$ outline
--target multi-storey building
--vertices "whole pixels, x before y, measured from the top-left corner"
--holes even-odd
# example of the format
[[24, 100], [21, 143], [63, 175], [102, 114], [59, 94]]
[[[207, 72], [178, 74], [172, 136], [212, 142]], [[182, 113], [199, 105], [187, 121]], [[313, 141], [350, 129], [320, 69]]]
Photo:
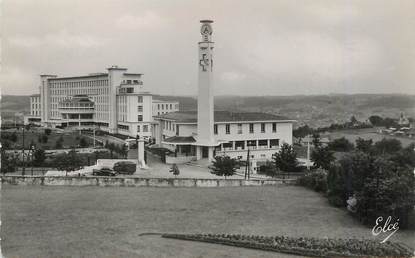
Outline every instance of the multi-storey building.
[[142, 74], [136, 73], [128, 73], [127, 69], [114, 66], [107, 69], [108, 73], [96, 73], [83, 76], [69, 77], [59, 77], [55, 75], [41, 75], [40, 94], [31, 96], [31, 108], [30, 115], [25, 117], [26, 123], [39, 123], [44, 126], [77, 129], [99, 128], [110, 133], [117, 133], [134, 137], [138, 136], [144, 138], [151, 138], [151, 127], [153, 122], [153, 115], [163, 114], [168, 112], [177, 111], [179, 107], [178, 102], [153, 100], [151, 95], [144, 85], [142, 79]]
[[175, 101], [170, 102], [166, 101], [157, 100], [153, 100], [153, 115], [159, 115], [168, 113], [173, 112], [179, 111], [179, 102]]

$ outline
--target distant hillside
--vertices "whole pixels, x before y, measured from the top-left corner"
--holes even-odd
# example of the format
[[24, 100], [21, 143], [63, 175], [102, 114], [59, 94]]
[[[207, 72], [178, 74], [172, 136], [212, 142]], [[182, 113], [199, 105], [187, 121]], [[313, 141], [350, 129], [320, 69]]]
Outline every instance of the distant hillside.
[[[335, 95], [324, 95], [306, 96], [302, 95], [292, 96], [255, 96], [251, 97], [235, 96], [219, 96], [215, 97], [215, 110], [227, 110], [255, 112], [263, 112], [287, 116], [298, 121], [298, 126], [305, 123], [314, 127], [326, 126], [332, 123], [341, 123], [349, 120], [352, 115], [359, 120], [364, 121], [370, 116], [375, 114], [386, 117], [393, 117], [398, 118], [400, 112], [404, 112], [409, 117], [415, 118], [415, 95], [381, 94], [361, 94], [347, 95], [337, 94]], [[1, 111], [4, 120], [6, 118], [14, 117], [16, 113], [28, 113], [30, 109], [29, 96], [13, 96], [7, 95], [2, 97], [1, 104]], [[196, 97], [158, 95], [154, 95], [154, 99], [180, 101], [180, 110], [197, 110], [197, 102]]]
[[28, 114], [30, 111], [30, 97], [28, 96], [6, 95], [3, 95], [1, 96], [0, 105], [0, 109], [2, 122], [22, 122], [23, 120], [23, 116], [24, 114]]

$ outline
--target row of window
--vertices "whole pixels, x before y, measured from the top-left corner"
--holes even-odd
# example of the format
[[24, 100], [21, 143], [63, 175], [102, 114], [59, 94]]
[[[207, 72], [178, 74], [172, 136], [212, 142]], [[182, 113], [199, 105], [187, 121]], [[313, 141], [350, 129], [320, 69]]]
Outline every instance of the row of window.
[[[172, 110], [173, 108], [173, 104], [157, 104], [157, 109], [160, 110], [164, 110], [164, 109], [168, 110], [168, 109]], [[178, 104], [174, 104], [174, 108], [177, 109], [178, 109]]]
[[[237, 124], [237, 134], [243, 134], [243, 128], [242, 124]], [[225, 132], [226, 134], [230, 134], [231, 132], [231, 128], [230, 124], [225, 124]], [[260, 127], [260, 131], [261, 133], [265, 133], [266, 131], [266, 125], [265, 123], [261, 123]], [[254, 133], [254, 125], [255, 124], [251, 123], [249, 125], [249, 133]], [[277, 132], [277, 123], [272, 123], [272, 131], [273, 133]], [[216, 123], [214, 126], [214, 134], [218, 134], [218, 126]]]
[[129, 130], [129, 126], [125, 125], [118, 124], [117, 127], [119, 129], [128, 131]]
[[[142, 131], [144, 132], [148, 132], [149, 130], [149, 126], [147, 125], [142, 125]], [[137, 132], [140, 132], [141, 130], [141, 126], [139, 125], [137, 125]]]
[[134, 84], [143, 85], [143, 82], [139, 80], [123, 80], [123, 84]]

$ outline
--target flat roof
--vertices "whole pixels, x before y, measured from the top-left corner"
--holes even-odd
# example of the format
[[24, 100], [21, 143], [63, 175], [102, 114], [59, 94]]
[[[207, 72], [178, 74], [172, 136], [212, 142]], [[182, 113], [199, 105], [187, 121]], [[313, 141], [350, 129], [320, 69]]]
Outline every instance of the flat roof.
[[[250, 121], [254, 122], [259, 121], [286, 121], [293, 122], [296, 121], [283, 116], [266, 113], [256, 112], [241, 112], [219, 111], [214, 111], [214, 122], [218, 123], [225, 122], [246, 122]], [[197, 111], [180, 111], [178, 112], [174, 112], [168, 113], [161, 115], [156, 116], [154, 117], [168, 120], [173, 120], [178, 122], [187, 123], [197, 123]]]
[[163, 100], [159, 100], [153, 99], [152, 102], [155, 103], [179, 103], [179, 101], [175, 101]]
[[101, 77], [108, 77], [108, 73], [98, 73], [100, 74], [96, 73], [98, 74], [92, 74], [79, 76], [75, 76], [61, 77], [50, 78], [47, 80], [59, 80], [76, 79], [86, 78]]
[[140, 76], [144, 74], [140, 73], [123, 73], [123, 75], [128, 76]]

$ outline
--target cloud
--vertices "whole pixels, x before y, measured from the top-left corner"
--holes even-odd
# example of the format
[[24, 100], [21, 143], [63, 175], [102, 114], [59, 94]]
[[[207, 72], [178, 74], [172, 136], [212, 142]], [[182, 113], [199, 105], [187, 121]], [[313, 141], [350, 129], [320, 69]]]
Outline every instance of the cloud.
[[246, 74], [241, 73], [234, 71], [231, 71], [227, 72], [223, 72], [220, 77], [221, 80], [226, 83], [236, 83], [241, 81], [245, 79], [246, 78]]
[[65, 48], [92, 48], [102, 46], [106, 43], [106, 39], [94, 36], [82, 34], [72, 34], [65, 30], [63, 30], [58, 33], [54, 34], [48, 34], [43, 37], [27, 36], [16, 36], [8, 38], [8, 42], [11, 46], [25, 48], [36, 48], [45, 46], [49, 46]]
[[164, 23], [164, 21], [159, 15], [152, 11], [145, 11], [143, 14], [139, 15], [135, 15], [127, 14], [120, 17], [116, 20], [116, 27], [121, 29], [130, 30], [134, 30], [146, 28], [154, 28], [158, 27]]
[[348, 78], [354, 76], [362, 76], [372, 73], [378, 65], [380, 61], [380, 52], [378, 44], [369, 38], [361, 37], [356, 37], [352, 40], [342, 42], [324, 33], [310, 32], [292, 32], [290, 31], [271, 36], [268, 32], [260, 33], [254, 40], [245, 46], [247, 55], [241, 55], [241, 61], [252, 70], [269, 78], [303, 78], [311, 76], [318, 76], [319, 78], [338, 79]]

